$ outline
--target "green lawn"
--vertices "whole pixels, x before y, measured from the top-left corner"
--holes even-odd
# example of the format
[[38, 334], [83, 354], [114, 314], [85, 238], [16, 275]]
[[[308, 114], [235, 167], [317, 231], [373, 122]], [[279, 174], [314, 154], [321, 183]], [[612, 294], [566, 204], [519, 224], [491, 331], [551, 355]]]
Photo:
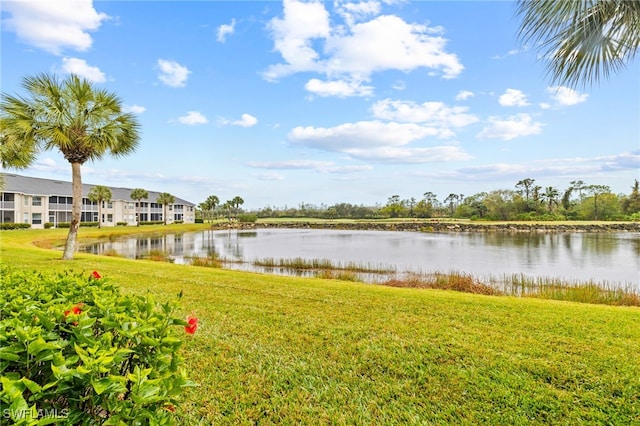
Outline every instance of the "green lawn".
[[[65, 230], [0, 231], [0, 260], [24, 269], [98, 271], [127, 292], [143, 294], [149, 292], [163, 300], [183, 290], [183, 313], [195, 313], [201, 320], [201, 329], [182, 346], [187, 370], [200, 387], [187, 391], [184, 403], [178, 408], [182, 424], [472, 424], [640, 424], [640, 309], [509, 297], [483, 296], [443, 291], [394, 288], [328, 280], [273, 276], [165, 263], [80, 254], [72, 261], [61, 261], [61, 252], [35, 246], [49, 247], [67, 235]], [[82, 237], [141, 231], [130, 228], [80, 230]], [[141, 227], [146, 231], [205, 229], [207, 225]]]

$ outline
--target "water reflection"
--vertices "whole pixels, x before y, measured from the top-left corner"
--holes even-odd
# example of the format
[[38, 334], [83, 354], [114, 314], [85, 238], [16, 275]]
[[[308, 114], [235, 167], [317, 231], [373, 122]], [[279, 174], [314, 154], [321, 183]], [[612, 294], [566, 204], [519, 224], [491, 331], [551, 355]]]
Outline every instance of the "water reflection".
[[[627, 283], [640, 287], [640, 234], [635, 233], [435, 233], [277, 229], [262, 229], [253, 231], [213, 230], [162, 236], [130, 237], [83, 246], [82, 251], [98, 254], [113, 252], [132, 258], [148, 255], [150, 251], [159, 250], [174, 258], [176, 263], [188, 263], [185, 258], [206, 256], [248, 262], [266, 258], [283, 259], [327, 259], [333, 262], [392, 266], [399, 272], [461, 271], [478, 276], [522, 273], [527, 275], [580, 280], [594, 279], [600, 281]], [[252, 270], [261, 270], [244, 262], [231, 267]]]

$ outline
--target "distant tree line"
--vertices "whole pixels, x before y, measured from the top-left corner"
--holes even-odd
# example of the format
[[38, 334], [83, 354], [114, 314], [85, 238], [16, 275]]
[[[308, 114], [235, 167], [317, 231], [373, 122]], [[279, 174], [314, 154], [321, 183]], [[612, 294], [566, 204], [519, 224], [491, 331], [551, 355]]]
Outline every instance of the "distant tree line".
[[[502, 189], [489, 192], [482, 192], [468, 196], [452, 193], [441, 199], [433, 192], [426, 192], [419, 198], [402, 199], [399, 195], [390, 195], [384, 205], [369, 206], [340, 203], [329, 206], [302, 203], [295, 207], [265, 207], [253, 212], [259, 218], [303, 218], [340, 219], [429, 218], [460, 218], [476, 220], [507, 220], [536, 221], [585, 220], [640, 220], [640, 189], [638, 179], [634, 183], [629, 194], [614, 194], [607, 185], [590, 185], [580, 180], [572, 181], [569, 187], [561, 191], [552, 186], [543, 187], [536, 184], [535, 179], [527, 178], [517, 182], [513, 189]], [[199, 217], [207, 220], [238, 217], [242, 210], [238, 207], [245, 202], [239, 196], [221, 205], [217, 196], [210, 196], [205, 202], [200, 204]]]

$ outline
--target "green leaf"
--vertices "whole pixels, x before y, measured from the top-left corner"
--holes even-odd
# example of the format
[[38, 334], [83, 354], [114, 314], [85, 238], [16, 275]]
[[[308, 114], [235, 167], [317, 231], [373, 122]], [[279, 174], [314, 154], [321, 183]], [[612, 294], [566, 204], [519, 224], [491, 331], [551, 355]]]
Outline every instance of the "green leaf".
[[91, 383], [93, 387], [93, 388], [98, 395], [100, 395], [106, 391], [112, 382], [109, 378], [102, 378], [98, 380], [93, 379], [92, 377]]
[[38, 393], [42, 391], [42, 389], [40, 385], [33, 381], [25, 377], [24, 376], [21, 380], [24, 384], [28, 390], [29, 389], [32, 393]]
[[13, 351], [11, 347], [0, 347], [0, 360], [14, 361], [18, 361], [22, 358], [21, 357]]

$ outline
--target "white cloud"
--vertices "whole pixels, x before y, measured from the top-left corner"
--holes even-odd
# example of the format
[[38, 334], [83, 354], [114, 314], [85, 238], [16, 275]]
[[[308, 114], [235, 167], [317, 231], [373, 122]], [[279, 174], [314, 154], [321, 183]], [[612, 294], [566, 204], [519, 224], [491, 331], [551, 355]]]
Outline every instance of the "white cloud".
[[338, 14], [342, 16], [348, 26], [352, 26], [355, 22], [363, 20], [371, 16], [379, 15], [381, 6], [379, 1], [362, 1], [357, 3], [351, 2], [346, 2], [339, 4], [336, 10]]
[[419, 125], [414, 123], [386, 123], [378, 121], [363, 121], [354, 123], [346, 123], [332, 128], [296, 127], [289, 133], [288, 138], [293, 145], [302, 146], [326, 151], [343, 153], [352, 158], [371, 161], [398, 163], [419, 163], [439, 161], [449, 161], [470, 159], [469, 155], [456, 146], [418, 147], [407, 147], [411, 143], [429, 137], [452, 137], [452, 132], [447, 129], [441, 129]]
[[264, 173], [256, 175], [256, 176], [259, 180], [272, 181], [280, 181], [284, 180], [284, 176], [278, 173], [274, 172], [267, 172], [269, 173]]
[[327, 38], [331, 32], [329, 20], [329, 14], [322, 3], [315, 2], [305, 3], [294, 0], [283, 0], [283, 18], [273, 18], [267, 26], [271, 30], [274, 41], [274, 47], [283, 57], [285, 64], [271, 65], [264, 75], [267, 80], [274, 80], [295, 72], [316, 70], [320, 67], [315, 63], [319, 56], [312, 46], [311, 41], [318, 38]]
[[353, 96], [369, 96], [373, 94], [373, 86], [363, 86], [361, 81], [346, 81], [342, 80], [328, 81], [322, 81], [318, 79], [311, 79], [306, 83], [305, 88], [308, 91], [319, 96], [325, 97], [332, 96], [343, 98]]
[[187, 115], [179, 117], [178, 120], [181, 124], [192, 125], [204, 124], [208, 123], [208, 119], [204, 115], [197, 111], [188, 111]]
[[160, 59], [157, 62], [160, 72], [159, 77], [160, 81], [169, 86], [174, 87], [184, 87], [191, 71], [185, 66], [181, 66], [178, 62]]
[[470, 179], [491, 180], [498, 180], [502, 181], [509, 179], [515, 181], [523, 176], [528, 176], [534, 178], [555, 178], [568, 177], [583, 178], [587, 176], [595, 177], [626, 170], [637, 170], [640, 165], [640, 150], [627, 152], [615, 155], [586, 158], [579, 157], [573, 158], [559, 158], [535, 160], [524, 163], [500, 163], [480, 165], [458, 169], [444, 175], [440, 172], [425, 171], [415, 173], [415, 175], [431, 178], [439, 178], [446, 177], [447, 181], [456, 180], [466, 181]]
[[236, 21], [233, 18], [230, 24], [223, 24], [218, 27], [217, 34], [217, 41], [223, 43], [226, 41], [226, 36], [234, 33]]
[[81, 59], [66, 57], [62, 59], [62, 70], [64, 73], [77, 75], [86, 79], [98, 83], [106, 82], [106, 75], [97, 67], [88, 65], [86, 61]]
[[530, 105], [527, 101], [526, 96], [522, 91], [515, 89], [507, 89], [505, 93], [500, 96], [498, 101], [500, 105], [505, 106], [518, 106], [520, 107]]
[[489, 117], [489, 125], [476, 135], [480, 139], [494, 139], [511, 140], [519, 137], [537, 134], [541, 133], [543, 124], [539, 122], [534, 122], [531, 115], [522, 113], [509, 117], [504, 120], [494, 116]]
[[246, 165], [253, 168], [257, 168], [281, 170], [311, 170], [324, 173], [346, 174], [353, 173], [357, 173], [373, 169], [373, 167], [369, 165], [347, 166], [337, 166], [334, 162], [313, 160], [287, 160], [285, 161], [259, 162], [248, 162]]
[[406, 82], [402, 80], [399, 80], [394, 83], [393, 82], [392, 88], [398, 91], [404, 91], [406, 88]]
[[146, 109], [145, 107], [137, 105], [126, 105], [123, 107], [123, 111], [127, 113], [142, 114]]
[[463, 90], [459, 91], [455, 98], [457, 101], [461, 101], [466, 100], [470, 98], [475, 96], [473, 92], [466, 90]]
[[[346, 152], [351, 149], [369, 149], [377, 147], [394, 146], [401, 146], [426, 137], [443, 137], [443, 131], [432, 127], [423, 126], [413, 123], [385, 123], [378, 121], [361, 121], [354, 123], [347, 123], [329, 128], [315, 127], [311, 126], [294, 128], [288, 136], [293, 144], [335, 152]], [[449, 136], [449, 132], [444, 132], [445, 137]]]
[[57, 0], [55, 1], [4, 1], [2, 5], [3, 13], [8, 13], [9, 17], [5, 17], [2, 21], [3, 29], [15, 32], [18, 38], [27, 44], [31, 45], [57, 55], [67, 48], [79, 51], [87, 51], [91, 46], [93, 41], [88, 32], [98, 30], [103, 20], [108, 19], [108, 15], [96, 11], [93, 6], [92, 0]]
[[386, 163], [398, 163], [415, 164], [440, 162], [463, 161], [474, 158], [457, 146], [440, 146], [436, 147], [382, 147], [371, 149], [352, 149], [347, 152], [352, 157], [362, 160]]
[[350, 30], [349, 34], [332, 36], [327, 40], [325, 49], [330, 55], [326, 62], [326, 72], [330, 74], [341, 73], [346, 73], [368, 79], [371, 73], [381, 71], [393, 69], [407, 72], [422, 67], [434, 70], [440, 70], [445, 78], [453, 78], [460, 74], [464, 68], [458, 60], [457, 55], [445, 52], [446, 40], [439, 36], [431, 35], [432, 29], [424, 25], [410, 24], [396, 16], [385, 15], [363, 23], [355, 24]]
[[375, 103], [371, 108], [375, 117], [388, 120], [415, 123], [427, 123], [447, 128], [452, 127], [463, 127], [477, 122], [478, 118], [474, 115], [467, 113], [469, 107], [449, 107], [441, 102], [426, 102], [422, 104], [417, 104], [411, 101], [396, 101], [389, 99], [385, 99]]
[[529, 50], [529, 46], [525, 46], [520, 49], [512, 49], [508, 51], [505, 55], [496, 55], [491, 58], [494, 59], [501, 59], [505, 58], [509, 56], [513, 56], [521, 53], [526, 52]]
[[564, 86], [555, 86], [553, 87], [548, 87], [546, 90], [555, 103], [561, 106], [570, 106], [587, 101], [588, 94], [582, 94], [568, 87]]
[[[409, 23], [396, 16], [385, 15], [366, 20], [379, 12], [378, 2], [342, 3], [337, 8], [347, 22], [347, 26], [332, 26], [323, 3], [317, 2], [305, 3], [295, 0], [284, 0], [284, 17], [272, 19], [268, 25], [274, 40], [274, 49], [281, 54], [284, 62], [269, 66], [262, 76], [271, 81], [299, 72], [316, 72], [325, 76], [329, 82], [342, 81], [368, 83], [373, 73], [388, 70], [399, 70], [407, 72], [420, 68], [426, 68], [445, 78], [453, 78], [459, 75], [464, 68], [456, 55], [445, 51], [446, 40], [439, 35], [441, 28]], [[321, 90], [326, 95], [335, 92], [337, 96], [344, 96], [344, 90]], [[356, 92], [361, 96], [368, 96], [370, 90]], [[314, 43], [320, 43], [323, 47], [316, 50]], [[307, 85], [312, 89], [318, 85]]]
[[246, 127], [251, 127], [257, 124], [258, 120], [253, 116], [245, 113], [246, 114], [242, 114], [240, 119], [234, 121], [230, 123], [237, 126]]

